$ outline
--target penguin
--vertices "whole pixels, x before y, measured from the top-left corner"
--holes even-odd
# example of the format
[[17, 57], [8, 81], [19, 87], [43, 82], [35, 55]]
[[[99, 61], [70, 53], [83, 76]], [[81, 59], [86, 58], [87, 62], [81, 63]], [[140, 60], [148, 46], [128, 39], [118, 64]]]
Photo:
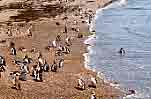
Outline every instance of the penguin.
[[54, 61], [53, 65], [51, 67], [51, 71], [56, 72], [57, 72], [58, 67], [57, 66], [56, 61]]
[[16, 56], [17, 54], [16, 49], [17, 48], [13, 47], [11, 49], [11, 54]]
[[125, 54], [125, 50], [122, 48], [120, 48], [119, 52], [122, 56], [123, 55]]

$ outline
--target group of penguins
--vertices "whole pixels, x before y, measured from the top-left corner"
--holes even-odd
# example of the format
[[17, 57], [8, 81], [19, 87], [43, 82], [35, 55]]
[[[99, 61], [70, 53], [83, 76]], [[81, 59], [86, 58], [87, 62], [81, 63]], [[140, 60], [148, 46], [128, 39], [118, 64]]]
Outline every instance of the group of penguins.
[[71, 44], [72, 46], [71, 39], [72, 38], [68, 37], [66, 38], [64, 44], [63, 43], [61, 39], [61, 36], [59, 35], [57, 35], [56, 40], [53, 40], [50, 44], [50, 45], [45, 48], [48, 49], [48, 50], [53, 47], [54, 48], [56, 49], [55, 52], [56, 55], [59, 56], [63, 56], [65, 54], [69, 54], [71, 52], [70, 49]]
[[[42, 81], [42, 73], [45, 72], [49, 72], [49, 68], [50, 66], [45, 59], [44, 61], [43, 58], [41, 54], [40, 54], [38, 58], [38, 61], [35, 66], [34, 64], [31, 69], [31, 75], [33, 80], [38, 81]], [[21, 61], [15, 60], [15, 62], [18, 66], [19, 64], [20, 70], [20, 75], [19, 80], [26, 81], [27, 79], [27, 74], [29, 74], [30, 73], [29, 68], [29, 64], [33, 63], [32, 62], [32, 59], [30, 58], [26, 55], [24, 59]], [[54, 63], [53, 65], [50, 67], [54, 67]]]
[[[29, 63], [30, 65], [33, 61], [31, 57], [30, 59], [28, 55], [24, 55], [26, 56], [24, 58], [20, 60], [14, 59], [14, 63], [19, 66], [19, 70], [18, 71], [14, 71], [10, 72], [10, 74], [9, 75], [13, 84], [13, 86], [12, 88], [18, 89], [22, 89], [21, 88], [19, 81], [19, 80], [24, 81], [26, 81], [28, 76], [26, 76], [30, 73], [32, 75], [30, 75], [34, 81], [42, 82], [43, 80], [43, 72], [47, 72], [51, 71], [53, 72], [57, 72], [60, 67], [61, 70], [61, 68], [63, 69], [64, 62], [64, 58], [55, 58], [52, 65], [48, 64], [46, 60], [43, 57], [42, 53], [39, 53], [39, 55], [37, 59], [37, 61], [35, 65], [32, 65], [31, 72], [29, 69]], [[65, 54], [69, 54], [70, 53], [70, 49], [68, 48], [72, 45], [71, 44], [70, 38], [67, 38], [65, 41], [65, 45], [67, 46], [63, 46], [58, 42], [62, 42], [60, 36], [58, 36], [57, 35], [56, 40], [53, 41], [52, 44], [47, 47], [51, 48], [50, 47], [54, 49], [55, 49], [55, 57], [56, 55], [60, 56]], [[7, 69], [5, 58], [2, 56], [0, 56], [0, 75], [1, 77], [1, 73], [6, 71], [6, 67]], [[17, 55], [17, 51], [15, 47], [15, 45], [12, 41], [10, 44], [10, 53], [12, 56], [16, 56]]]
[[4, 72], [6, 69], [6, 62], [4, 57], [2, 56], [0, 56], [0, 78], [1, 76], [1, 72]]

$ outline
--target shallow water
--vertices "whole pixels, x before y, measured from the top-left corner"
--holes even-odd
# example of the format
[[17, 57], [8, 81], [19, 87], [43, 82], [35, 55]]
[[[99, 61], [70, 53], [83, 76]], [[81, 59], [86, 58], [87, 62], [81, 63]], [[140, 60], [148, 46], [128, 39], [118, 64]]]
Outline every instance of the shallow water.
[[[151, 0], [123, 0], [116, 2], [111, 5], [106, 8], [108, 9], [101, 9], [97, 12], [96, 21], [96, 40], [92, 40], [95, 46], [91, 47], [91, 50], [89, 54], [90, 57], [89, 66], [94, 68], [98, 71], [102, 71], [107, 79], [107, 80], [116, 81], [118, 81], [121, 85], [124, 90], [133, 89], [137, 90], [137, 96], [131, 98], [134, 99], [151, 99]], [[124, 56], [120, 56], [117, 52], [122, 47], [126, 50], [126, 54]]]

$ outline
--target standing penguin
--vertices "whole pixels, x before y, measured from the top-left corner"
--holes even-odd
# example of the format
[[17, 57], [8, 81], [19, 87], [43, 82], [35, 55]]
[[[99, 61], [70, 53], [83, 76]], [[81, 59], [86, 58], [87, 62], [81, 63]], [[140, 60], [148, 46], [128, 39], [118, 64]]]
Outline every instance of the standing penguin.
[[42, 82], [43, 80], [42, 76], [43, 70], [41, 66], [39, 64], [36, 69], [37, 70], [36, 73], [37, 73], [36, 76], [36, 80]]
[[32, 74], [31, 75], [33, 80], [36, 80], [37, 78], [37, 65], [34, 65], [31, 70], [32, 70]]
[[70, 52], [70, 50], [68, 46], [64, 46], [64, 52], [65, 54], [69, 54]]
[[23, 58], [23, 62], [27, 62], [25, 63], [30, 64], [32, 61], [32, 59], [27, 56], [29, 55], [25, 55], [24, 60]]
[[64, 33], [65, 33], [69, 32], [67, 30], [67, 26], [65, 24]]
[[10, 75], [13, 86], [11, 87], [14, 88], [18, 90], [22, 89], [21, 88], [21, 85], [19, 81], [19, 79], [20, 73], [17, 71], [13, 71], [15, 72], [11, 72]]
[[17, 54], [16, 49], [17, 48], [13, 47], [11, 49], [11, 54], [16, 56]]
[[58, 69], [56, 61], [54, 59], [53, 65], [51, 67], [51, 71], [56, 72], [57, 72], [57, 67]]
[[43, 66], [44, 72], [49, 72], [49, 65], [45, 59], [44, 68]]
[[10, 47], [11, 53], [12, 55], [16, 55], [17, 53], [16, 52], [15, 43], [11, 42], [10, 43]]
[[0, 79], [1, 77], [1, 73], [5, 71], [6, 69], [5, 70], [6, 64], [4, 57], [0, 56]]
[[64, 63], [64, 59], [60, 59], [59, 62], [59, 68], [63, 67]]
[[55, 48], [57, 47], [56, 40], [52, 41], [52, 47]]
[[59, 62], [59, 66], [58, 67], [62, 69], [63, 72], [64, 60], [65, 59], [60, 59]]
[[91, 99], [97, 99], [95, 94], [96, 93], [92, 92], [91, 97]]
[[59, 42], [61, 41], [61, 36], [59, 35], [56, 36], [56, 41]]
[[70, 36], [69, 38], [68, 36], [65, 40], [65, 42], [67, 46], [71, 46], [72, 44]]
[[86, 88], [86, 86], [84, 80], [81, 78], [79, 78], [78, 81], [78, 88], [82, 89], [80, 90], [85, 90]]
[[6, 62], [4, 57], [2, 56], [0, 56], [0, 66], [6, 66]]

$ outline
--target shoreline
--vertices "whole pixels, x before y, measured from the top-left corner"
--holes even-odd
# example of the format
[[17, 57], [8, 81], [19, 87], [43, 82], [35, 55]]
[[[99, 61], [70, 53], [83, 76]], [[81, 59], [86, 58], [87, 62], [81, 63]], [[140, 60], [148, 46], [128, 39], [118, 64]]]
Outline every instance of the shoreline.
[[[87, 52], [83, 53], [84, 61], [84, 67], [89, 70], [91, 70], [91, 71], [96, 73], [97, 77], [101, 80], [103, 80], [103, 83], [109, 84], [109, 86], [113, 87], [118, 90], [120, 90], [121, 93], [122, 91], [121, 97], [125, 98], [127, 97], [131, 97], [131, 95], [122, 96], [126, 94], [125, 91], [123, 94], [121, 87], [120, 89], [120, 84], [116, 83], [118, 84], [116, 84], [113, 82], [106, 80], [104, 75], [100, 70], [100, 72], [93, 68], [89, 66], [88, 67], [88, 63], [90, 60], [90, 56], [87, 54], [91, 53], [92, 49], [91, 51], [91, 47], [95, 46], [94, 44], [90, 44], [90, 43], [95, 41], [91, 41], [95, 39], [96, 39], [96, 35], [95, 32], [92, 31], [95, 31], [94, 26], [96, 19], [97, 15], [97, 11], [99, 12], [100, 10], [103, 11], [103, 9], [108, 9], [108, 5], [109, 6], [115, 2], [119, 0], [110, 0], [106, 3], [105, 3], [100, 7], [100, 4], [98, 9], [96, 9], [96, 12], [92, 19], [91, 24], [88, 24], [87, 22], [88, 28], [89, 26], [89, 31], [94, 33], [92, 34], [85, 39], [83, 43], [86, 45], [87, 45], [86, 50], [86, 51]], [[132, 95], [133, 97], [133, 94]]]
[[96, 73], [97, 76], [96, 77], [100, 78], [98, 79], [102, 81], [103, 79], [103, 83], [107, 84], [107, 85], [112, 87], [118, 90], [119, 90], [119, 91], [121, 94], [122, 95], [118, 97], [123, 97], [123, 98], [126, 97], [128, 97], [126, 96], [128, 95], [124, 96], [125, 94], [125, 92], [122, 92], [122, 89], [120, 89], [120, 84], [114, 84], [114, 82], [111, 82], [105, 79], [104, 74], [101, 72], [96, 71], [95, 69], [89, 66], [88, 67], [88, 63], [90, 59], [90, 58], [88, 54], [92, 52], [89, 52], [92, 50], [90, 50], [93, 45], [94, 44], [90, 44], [90, 42], [94, 42], [91, 40], [93, 40], [97, 37], [96, 36], [95, 32], [94, 32], [93, 31], [95, 31], [94, 27], [94, 26], [96, 19], [97, 15], [96, 17], [97, 11], [101, 11], [100, 10], [102, 11], [104, 9], [108, 9], [105, 7], [111, 6], [109, 5], [119, 0], [109, 0], [108, 2], [103, 4], [104, 5], [99, 5], [99, 8], [96, 9], [96, 13], [94, 15], [92, 19], [91, 24], [88, 24], [87, 22], [87, 24], [89, 28], [89, 32], [92, 33], [92, 32], [94, 33], [93, 34], [92, 34], [86, 38], [83, 42], [86, 46], [86, 51], [87, 52], [83, 53], [84, 61], [84, 66], [86, 69]]
[[[96, 73], [97, 77], [101, 80], [103, 80], [103, 83], [107, 84], [107, 85], [112, 87], [120, 91], [118, 92], [121, 93], [121, 96], [118, 97], [121, 97], [117, 99], [119, 99], [132, 98], [130, 97], [137, 96], [137, 90], [133, 90], [135, 91], [135, 94], [127, 92], [130, 90], [126, 91], [121, 88], [123, 87], [119, 85], [121, 84], [115, 81], [113, 82], [109, 80], [106, 80], [104, 75], [101, 71], [97, 71], [96, 69], [89, 66], [88, 65], [89, 59], [90, 61], [90, 56], [87, 54], [94, 52], [91, 50], [91, 46], [92, 47], [96, 45], [92, 44], [89, 43], [93, 42], [94, 39], [96, 39], [96, 33], [94, 32], [94, 33], [87, 37], [87, 39], [85, 39], [83, 43], [86, 45], [87, 45], [86, 51], [83, 55], [84, 59], [84, 64], [86, 65], [84, 65], [86, 69], [90, 70]], [[106, 3], [103, 3], [105, 4], [101, 6], [103, 7], [99, 7], [96, 11], [95, 16], [93, 18], [92, 22], [95, 23], [94, 21], [95, 21], [97, 17], [97, 13], [102, 12], [104, 11], [102, 10], [106, 10], [111, 7], [113, 3], [117, 2], [119, 0], [110, 0]], [[91, 30], [91, 25], [93, 25], [92, 23], [90, 24], [86, 24], [90, 27], [89, 30], [90, 32], [94, 31], [95, 31], [94, 26], [92, 26], [93, 30], [92, 28]], [[124, 2], [120, 2], [120, 3], [125, 4]]]

